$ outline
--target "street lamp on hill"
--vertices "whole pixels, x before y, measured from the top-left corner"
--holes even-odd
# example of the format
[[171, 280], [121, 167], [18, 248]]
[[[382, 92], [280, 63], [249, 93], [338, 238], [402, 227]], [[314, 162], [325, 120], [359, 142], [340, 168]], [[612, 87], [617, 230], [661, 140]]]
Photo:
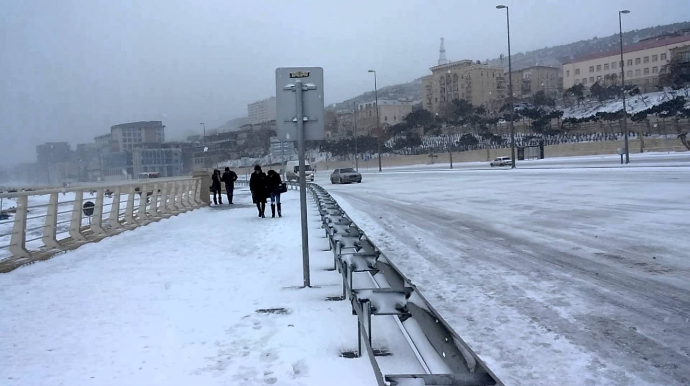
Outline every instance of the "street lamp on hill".
[[375, 103], [377, 123], [376, 125], [377, 131], [377, 150], [378, 154], [379, 172], [382, 172], [381, 154], [380, 137], [381, 133], [380, 128], [380, 124], [378, 104], [377, 87], [377, 75], [375, 70], [368, 70], [368, 72], [374, 74], [375, 88]]
[[622, 10], [618, 12], [619, 16], [619, 22], [620, 44], [620, 50], [621, 64], [620, 62], [621, 71], [622, 87], [621, 87], [623, 106], [623, 121], [622, 128], [624, 132], [625, 156], [625, 163], [628, 164], [629, 162], [629, 146], [628, 141], [627, 118], [627, 114], [625, 94], [625, 75], [623, 53], [623, 46], [622, 23], [622, 14], [627, 14], [631, 12], [628, 10]]
[[506, 9], [507, 26], [508, 46], [509, 76], [509, 88], [510, 110], [510, 119], [511, 141], [511, 156], [512, 164], [511, 168], [515, 169], [516, 165], [515, 135], [514, 124], [514, 106], [513, 95], [512, 72], [511, 50], [510, 39], [510, 27], [509, 10], [508, 6], [503, 5], [499, 5], [495, 7], [498, 9]]

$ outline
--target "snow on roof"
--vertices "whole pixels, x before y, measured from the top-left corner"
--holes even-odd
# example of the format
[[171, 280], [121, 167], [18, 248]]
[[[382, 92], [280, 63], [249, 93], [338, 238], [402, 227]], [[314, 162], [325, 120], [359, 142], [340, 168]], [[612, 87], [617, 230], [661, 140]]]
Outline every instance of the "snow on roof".
[[[647, 41], [622, 47], [624, 54], [644, 50], [690, 41], [690, 35]], [[564, 64], [569, 64], [592, 60], [602, 58], [618, 55], [620, 55], [620, 49], [617, 49], [583, 55], [573, 60], [564, 62]]]

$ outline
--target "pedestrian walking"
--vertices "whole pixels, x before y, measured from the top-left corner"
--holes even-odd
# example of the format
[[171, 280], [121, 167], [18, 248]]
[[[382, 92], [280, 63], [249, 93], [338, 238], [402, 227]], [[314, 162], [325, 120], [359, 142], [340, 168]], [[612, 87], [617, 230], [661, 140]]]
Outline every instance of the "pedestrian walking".
[[219, 169], [214, 169], [212, 177], [212, 183], [211, 187], [213, 195], [214, 204], [218, 205], [222, 205], [221, 181], [221, 175]]
[[276, 204], [277, 206], [278, 216], [282, 218], [281, 204], [280, 195], [286, 190], [284, 185], [279, 174], [273, 170], [269, 170], [267, 174], [267, 186], [271, 202], [272, 217], [275, 218], [276, 210]]
[[229, 204], [233, 204], [233, 200], [234, 184], [238, 178], [237, 174], [228, 167], [225, 167], [225, 171], [222, 176], [221, 181], [225, 183], [226, 192]]
[[262, 171], [260, 166], [256, 164], [254, 171], [251, 175], [250, 180], [250, 190], [252, 194], [253, 201], [256, 205], [259, 213], [258, 217], [265, 218], [265, 207], [267, 195], [267, 178], [266, 174]]

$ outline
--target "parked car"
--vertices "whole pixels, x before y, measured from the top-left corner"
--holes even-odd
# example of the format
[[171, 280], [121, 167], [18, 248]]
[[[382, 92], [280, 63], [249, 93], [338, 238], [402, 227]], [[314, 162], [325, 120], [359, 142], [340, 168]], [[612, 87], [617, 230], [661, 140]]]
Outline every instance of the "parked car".
[[360, 183], [362, 182], [362, 178], [361, 174], [357, 172], [352, 168], [342, 168], [338, 169], [335, 169], [331, 175], [330, 178], [332, 185], [337, 183], [341, 184], [346, 183], [351, 183], [355, 182]]
[[510, 157], [497, 157], [490, 163], [491, 167], [500, 166], [510, 166], [512, 165], [512, 161]]
[[[286, 170], [284, 179], [288, 181], [299, 181], [299, 161], [288, 161], [285, 170]], [[305, 180], [314, 182], [314, 171], [310, 164], [305, 159]]]

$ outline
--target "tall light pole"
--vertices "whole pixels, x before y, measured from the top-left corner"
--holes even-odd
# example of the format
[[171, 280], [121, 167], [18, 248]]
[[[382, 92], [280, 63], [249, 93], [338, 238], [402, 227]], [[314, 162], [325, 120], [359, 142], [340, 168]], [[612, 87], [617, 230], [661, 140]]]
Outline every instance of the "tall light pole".
[[354, 131], [354, 135], [355, 157], [355, 163], [357, 173], [358, 171], [358, 150], [357, 135], [358, 137], [357, 128], [357, 120], [356, 116], [357, 110], [356, 102], [353, 102], [353, 115]]
[[513, 95], [512, 72], [511, 50], [510, 39], [510, 35], [509, 10], [508, 6], [503, 5], [499, 5], [495, 7], [498, 9], [506, 9], [507, 25], [508, 47], [509, 75], [509, 83], [510, 113], [510, 119], [511, 141], [511, 158], [512, 164], [511, 168], [515, 169], [516, 165], [515, 135], [514, 124], [514, 106]]
[[207, 151], [205, 141], [206, 134], [205, 123], [204, 124], [203, 122], [199, 124], [203, 126], [203, 129], [202, 146], [203, 148], [202, 149], [204, 153], [204, 166], [205, 168], [208, 167], [206, 152]]
[[621, 64], [620, 62], [621, 72], [622, 85], [621, 90], [622, 90], [623, 112], [623, 123], [622, 128], [624, 132], [625, 152], [625, 163], [628, 164], [629, 162], [629, 146], [628, 141], [627, 118], [627, 112], [625, 94], [625, 75], [623, 53], [623, 46], [622, 23], [622, 14], [627, 14], [631, 12], [628, 10], [622, 10], [618, 12], [619, 16], [620, 50]]
[[381, 132], [380, 127], [379, 111], [378, 107], [377, 84], [377, 75], [375, 70], [368, 70], [368, 72], [374, 74], [375, 86], [375, 103], [377, 122], [376, 129], [377, 127], [377, 148], [378, 156], [379, 172], [383, 171], [382, 170], [381, 156], [380, 137]]

